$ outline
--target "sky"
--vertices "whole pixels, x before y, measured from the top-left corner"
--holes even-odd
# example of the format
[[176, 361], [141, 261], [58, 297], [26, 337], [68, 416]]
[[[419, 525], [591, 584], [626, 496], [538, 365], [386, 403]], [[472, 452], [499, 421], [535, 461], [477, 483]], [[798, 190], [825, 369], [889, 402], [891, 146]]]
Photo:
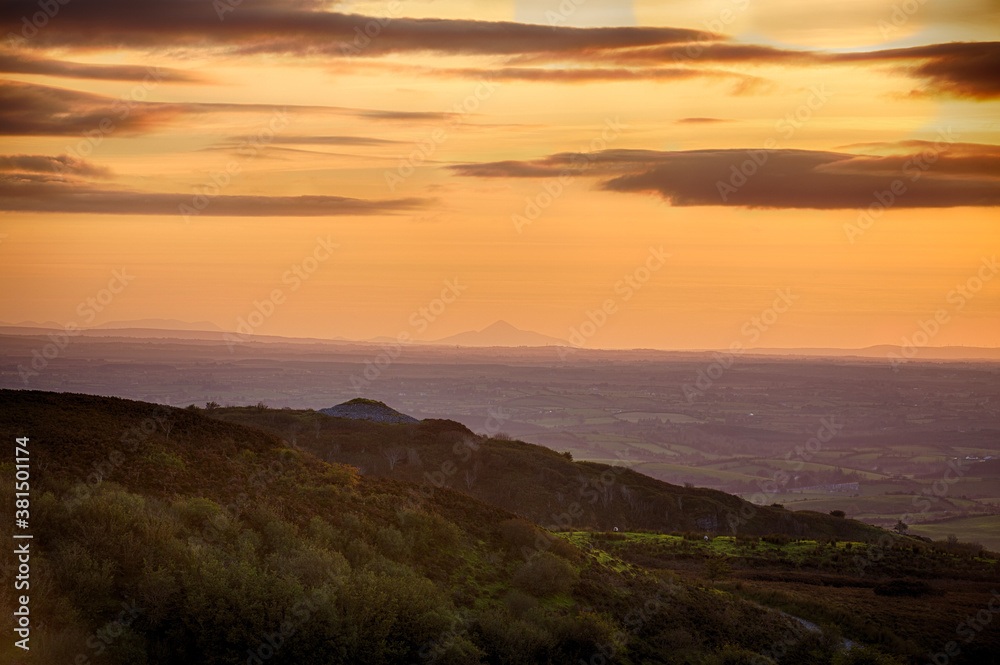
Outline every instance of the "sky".
[[385, 336], [433, 340], [500, 321], [593, 348], [862, 347], [877, 344], [1000, 346], [999, 205], [1000, 198], [1000, 5], [990, 0], [847, 0], [825, 6], [788, 0], [633, 1], [593, 0], [362, 0], [339, 3], [320, 0], [0, 0], [0, 321], [82, 326], [149, 318], [208, 321], [224, 329], [270, 335], [363, 339]]

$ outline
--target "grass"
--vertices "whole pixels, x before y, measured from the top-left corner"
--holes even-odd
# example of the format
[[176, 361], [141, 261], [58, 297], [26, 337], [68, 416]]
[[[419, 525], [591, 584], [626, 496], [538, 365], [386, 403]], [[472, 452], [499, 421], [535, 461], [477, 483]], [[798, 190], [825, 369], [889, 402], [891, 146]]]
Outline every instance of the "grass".
[[[739, 557], [777, 555], [794, 564], [816, 555], [818, 542], [811, 540], [794, 541], [783, 545], [760, 540], [752, 543], [740, 542], [735, 538], [722, 536], [689, 540], [681, 536], [651, 533], [619, 533], [611, 535], [614, 540], [604, 539], [610, 534], [597, 534], [590, 532], [571, 532], [560, 534], [574, 544], [585, 549], [592, 546], [601, 563], [612, 562], [622, 562], [612, 553], [637, 545], [654, 545], [661, 549], [684, 551], [688, 553], [698, 553], [705, 556], [718, 556]], [[843, 552], [847, 546], [847, 542], [839, 542], [832, 546], [828, 545], [824, 548], [831, 557], [839, 551]], [[860, 543], [851, 545], [862, 549], [866, 546]]]
[[[761, 462], [773, 467], [787, 470], [802, 471], [831, 471], [844, 468], [841, 464], [828, 463], [804, 462], [800, 460], [791, 460], [763, 459]], [[880, 479], [887, 477], [881, 473], [851, 469], [844, 469], [855, 473], [863, 478], [871, 480]]]
[[988, 515], [990, 516], [962, 517], [934, 523], [914, 525], [910, 527], [910, 533], [940, 540], [946, 539], [950, 535], [956, 535], [961, 542], [977, 542], [989, 549], [995, 551], [1000, 551], [1000, 515]]
[[636, 471], [649, 475], [667, 480], [671, 478], [682, 478], [687, 479], [721, 481], [725, 482], [736, 481], [752, 482], [759, 479], [759, 477], [745, 474], [707, 468], [657, 462], [643, 462], [633, 466]]
[[649, 419], [657, 419], [663, 422], [668, 422], [680, 424], [697, 423], [703, 422], [696, 418], [684, 414], [665, 412], [637, 411], [631, 411], [614, 414], [617, 419], [624, 420], [635, 423], [640, 420]]
[[[559, 534], [577, 546], [589, 551], [602, 562], [625, 562], [629, 554], [637, 551], [679, 555], [686, 559], [724, 556], [737, 560], [746, 559], [751, 568], [765, 559], [795, 567], [806, 566], [810, 569], [831, 568], [854, 573], [850, 559], [856, 555], [865, 556], [870, 546], [864, 543], [849, 541], [835, 541], [821, 542], [809, 539], [775, 542], [764, 539], [739, 539], [727, 536], [703, 537], [691, 539], [676, 535], [642, 532], [598, 533], [592, 532], [567, 532]], [[948, 567], [954, 555], [940, 554], [928, 559], [936, 565]], [[996, 528], [997, 522], [982, 525], [981, 529]], [[990, 565], [995, 563], [993, 559], [976, 559]]]

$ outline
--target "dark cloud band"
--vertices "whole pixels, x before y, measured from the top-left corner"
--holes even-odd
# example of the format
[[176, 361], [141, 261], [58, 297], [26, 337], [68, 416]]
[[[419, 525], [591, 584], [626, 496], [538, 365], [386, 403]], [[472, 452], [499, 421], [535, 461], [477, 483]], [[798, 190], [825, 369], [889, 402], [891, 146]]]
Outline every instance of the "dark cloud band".
[[[602, 190], [631, 193], [655, 193], [676, 206], [730, 206], [758, 208], [848, 209], [867, 207], [878, 193], [891, 187], [898, 180], [906, 194], [893, 194], [894, 207], [921, 208], [1000, 205], [1000, 146], [957, 143], [944, 139], [934, 142], [910, 142], [880, 146], [887, 155], [783, 149], [664, 151], [610, 150], [588, 155], [586, 175], [597, 179]], [[562, 153], [531, 161], [509, 161], [448, 167], [459, 175], [474, 177], [550, 178], [577, 171], [581, 155]]]

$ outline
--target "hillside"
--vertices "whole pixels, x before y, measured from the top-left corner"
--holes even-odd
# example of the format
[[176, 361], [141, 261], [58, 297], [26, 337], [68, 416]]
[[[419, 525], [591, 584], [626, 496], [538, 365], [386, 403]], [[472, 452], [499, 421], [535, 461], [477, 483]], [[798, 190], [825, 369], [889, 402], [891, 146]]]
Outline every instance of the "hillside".
[[725, 534], [736, 533], [754, 535], [781, 534], [862, 541], [877, 539], [884, 531], [859, 522], [810, 511], [789, 511], [779, 507], [758, 506], [718, 490], [672, 485], [619, 466], [573, 461], [567, 456], [539, 446], [515, 440], [479, 437], [459, 423], [445, 420], [428, 420], [408, 425], [391, 425], [330, 417], [311, 411], [230, 408], [213, 410], [213, 417], [261, 428], [300, 446], [327, 461], [352, 465], [367, 474], [412, 482], [424, 487], [451, 487], [551, 528], [570, 529], [692, 531]]
[[[29, 435], [31, 455], [31, 650], [25, 654], [6, 639], [0, 649], [0, 661], [14, 663], [100, 662], [129, 664], [254, 662], [382, 664], [430, 662], [462, 664], [604, 663], [742, 663], [796, 634], [780, 658], [761, 662], [794, 663], [806, 649], [831, 655], [837, 644], [817, 634], [802, 634], [787, 618], [747, 601], [666, 575], [619, 563], [547, 533], [504, 510], [446, 488], [423, 490], [416, 485], [360, 474], [350, 467], [324, 462], [272, 434], [186, 410], [112, 398], [24, 391], [0, 391], [0, 431], [7, 440]], [[11, 554], [7, 554], [0, 600], [5, 608], [14, 606]], [[2, 466], [3, 494], [12, 497], [13, 465]], [[13, 616], [5, 611], [0, 628], [11, 636]], [[8, 534], [13, 530], [11, 509], [1, 519]], [[331, 420], [366, 427], [372, 422]]]
[[329, 408], [320, 410], [324, 414], [335, 417], [395, 424], [406, 423], [418, 423], [418, 419], [399, 412], [380, 401], [361, 398], [357, 398]]

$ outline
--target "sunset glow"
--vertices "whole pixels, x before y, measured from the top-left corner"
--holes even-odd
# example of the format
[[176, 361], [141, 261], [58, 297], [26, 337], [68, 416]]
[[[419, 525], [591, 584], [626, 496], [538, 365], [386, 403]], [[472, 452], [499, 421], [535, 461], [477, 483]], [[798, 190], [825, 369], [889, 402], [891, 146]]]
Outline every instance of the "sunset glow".
[[[824, 9], [787, 0], [510, 2], [266, 0], [126, 3], [113, 0], [72, 0], [38, 21], [39, 2], [3, 2], [0, 60], [0, 243], [3, 320], [87, 324], [150, 318], [207, 321], [229, 331], [277, 289], [283, 297], [254, 333], [304, 337], [366, 339], [408, 331], [423, 341], [483, 328], [498, 320], [565, 340], [610, 298], [616, 310], [585, 342], [590, 348], [728, 348], [735, 340], [756, 347], [853, 347], [898, 343], [941, 309], [948, 315], [930, 345], [1000, 346], [997, 206], [1000, 202], [1000, 44], [995, 42], [1000, 16], [995, 2], [844, 2]], [[90, 321], [82, 319], [79, 307], [123, 268], [135, 279]], [[456, 280], [465, 289], [423, 330], [414, 330], [410, 318]], [[779, 291], [794, 294], [792, 304], [754, 340], [741, 331], [774, 302]], [[651, 251], [668, 255], [660, 269], [644, 267]]]

